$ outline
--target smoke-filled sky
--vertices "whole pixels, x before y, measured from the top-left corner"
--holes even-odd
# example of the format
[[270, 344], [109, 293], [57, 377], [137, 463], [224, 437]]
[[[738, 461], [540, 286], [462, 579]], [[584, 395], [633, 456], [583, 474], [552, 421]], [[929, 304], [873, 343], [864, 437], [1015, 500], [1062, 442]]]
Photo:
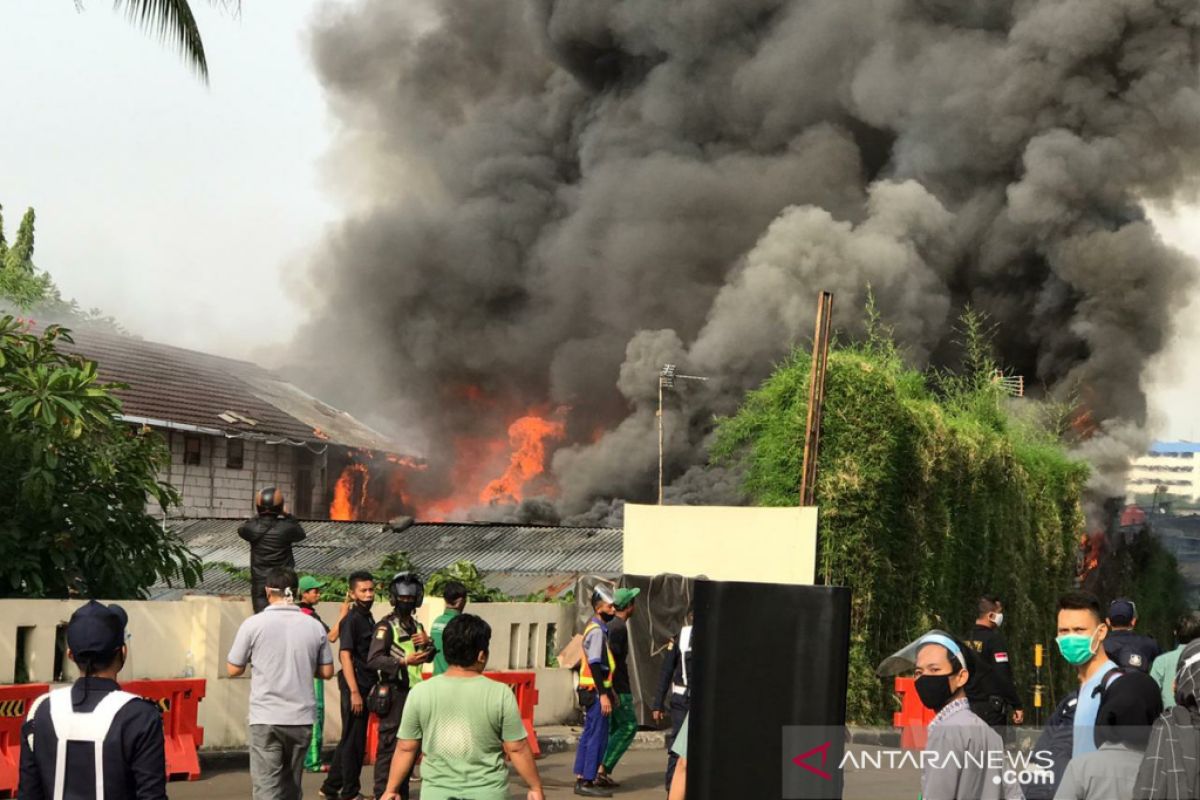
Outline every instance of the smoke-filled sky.
[[645, 497], [653, 484], [655, 373], [667, 361], [713, 378], [669, 413], [668, 462], [673, 476], [702, 461], [711, 413], [727, 411], [811, 330], [814, 295], [824, 287], [839, 295], [834, 324], [853, 336], [870, 286], [884, 320], [920, 364], [954, 361], [955, 319], [968, 304], [991, 317], [1001, 358], [1035, 389], [1082, 396], [1102, 430], [1088, 453], [1103, 474], [1146, 445], [1149, 416], [1142, 375], [1170, 341], [1194, 280], [1195, 262], [1165, 241], [1145, 216], [1142, 202], [1194, 197], [1200, 170], [1200, 93], [1196, 89], [1200, 10], [1185, 0], [1016, 0], [982, 3], [940, 0], [863, 0], [825, 4], [792, 0], [530, 0], [520, 3], [443, 0], [417, 29], [408, 10], [385, 0], [363, 0], [323, 19], [313, 40], [317, 72], [343, 127], [333, 152], [361, 200], [314, 257], [314, 274], [335, 287], [299, 338], [298, 357], [340, 389], [423, 435], [434, 475], [450, 440], [486, 436], [494, 418], [544, 406], [569, 406], [568, 443], [552, 457], [561, 512], [579, 514], [599, 497]]
[[[1084, 382], [1104, 419], [1142, 421], [1144, 385], [1166, 436], [1200, 436], [1191, 416], [1200, 378], [1190, 309], [1192, 263], [1157, 239], [1200, 253], [1192, 196], [1200, 134], [1193, 42], [1200, 20], [1184, 0], [857, 0], [826, 4], [775, 0], [512, 0], [254, 2], [235, 21], [200, 7], [214, 78], [203, 88], [170, 52], [97, 1], [79, 15], [70, 1], [9, 0], [0, 12], [5, 29], [23, 31], [0, 48], [6, 123], [0, 127], [0, 199], [10, 220], [28, 204], [39, 210], [38, 262], [83, 306], [98, 305], [147, 338], [273, 361], [298, 331], [297, 345], [282, 356], [324, 395], [382, 424], [392, 423], [429, 455], [489, 417], [570, 405], [569, 445], [554, 458], [568, 513], [599, 495], [644, 492], [653, 462], [653, 373], [667, 359], [716, 379], [674, 416], [669, 448], [677, 475], [702, 452], [704, 415], [725, 407], [791, 343], [807, 337], [817, 288], [838, 292], [838, 326], [853, 331], [865, 283], [871, 282], [886, 318], [919, 359], [946, 355], [950, 320], [968, 300], [999, 322], [1004, 356], [1033, 383]], [[1154, 227], [1139, 221], [1141, 198], [1185, 205], [1153, 212]], [[1154, 370], [1141, 368], [1171, 341]]]

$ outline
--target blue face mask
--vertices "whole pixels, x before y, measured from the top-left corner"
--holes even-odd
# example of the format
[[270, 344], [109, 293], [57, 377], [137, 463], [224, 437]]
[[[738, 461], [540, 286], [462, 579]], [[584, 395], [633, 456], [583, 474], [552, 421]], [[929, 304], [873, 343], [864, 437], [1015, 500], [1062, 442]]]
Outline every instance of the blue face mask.
[[1095, 632], [1091, 635], [1069, 634], [1059, 636], [1056, 641], [1061, 654], [1072, 666], [1080, 666], [1090, 661], [1095, 654], [1096, 648], [1093, 642]]

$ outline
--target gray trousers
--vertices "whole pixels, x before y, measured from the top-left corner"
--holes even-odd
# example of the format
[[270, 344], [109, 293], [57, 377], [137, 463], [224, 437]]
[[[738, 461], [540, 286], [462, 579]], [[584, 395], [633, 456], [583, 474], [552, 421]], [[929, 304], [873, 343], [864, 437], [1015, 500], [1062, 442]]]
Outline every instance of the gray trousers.
[[251, 724], [249, 728], [250, 771], [253, 790], [253, 800], [302, 800], [301, 783], [305, 758], [311, 735], [312, 726]]

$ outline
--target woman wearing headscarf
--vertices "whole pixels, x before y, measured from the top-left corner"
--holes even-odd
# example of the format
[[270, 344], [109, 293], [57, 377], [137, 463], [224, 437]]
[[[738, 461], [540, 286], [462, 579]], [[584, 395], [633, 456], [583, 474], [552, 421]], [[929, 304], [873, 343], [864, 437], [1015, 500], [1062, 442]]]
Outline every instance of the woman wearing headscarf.
[[1070, 761], [1055, 794], [1055, 800], [1132, 800], [1136, 780], [1153, 724], [1162, 712], [1162, 700], [1157, 682], [1147, 674], [1136, 669], [1126, 671], [1114, 670], [1107, 674], [1096, 691], [1100, 699], [1094, 730], [1094, 740], [1097, 750], [1075, 758]]
[[1200, 796], [1200, 641], [1195, 641], [1185, 647], [1180, 656], [1175, 679], [1175, 697], [1177, 705], [1165, 711], [1154, 724], [1144, 758], [1138, 772], [1134, 790], [1135, 800], [1194, 800]]
[[937, 714], [928, 729], [927, 744], [922, 756], [921, 800], [1014, 800], [1022, 797], [1018, 784], [1002, 780], [1005, 769], [1004, 746], [1000, 736], [970, 709], [965, 692], [975, 664], [972, 651], [951, 637], [941, 633], [929, 633], [917, 642], [915, 688], [923, 704]]

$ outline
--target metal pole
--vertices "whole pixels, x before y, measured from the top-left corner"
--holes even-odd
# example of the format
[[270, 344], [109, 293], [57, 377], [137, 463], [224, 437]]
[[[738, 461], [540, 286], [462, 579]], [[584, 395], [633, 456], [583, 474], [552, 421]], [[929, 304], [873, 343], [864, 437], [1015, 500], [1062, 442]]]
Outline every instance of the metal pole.
[[815, 327], [804, 447], [800, 491], [800, 504], [804, 506], [815, 505], [815, 490], [825, 389], [833, 295], [823, 291], [819, 298]]
[[664, 431], [663, 408], [664, 379], [660, 376], [658, 380], [658, 408], [657, 412], [658, 432], [658, 504], [663, 506], [664, 494]]

